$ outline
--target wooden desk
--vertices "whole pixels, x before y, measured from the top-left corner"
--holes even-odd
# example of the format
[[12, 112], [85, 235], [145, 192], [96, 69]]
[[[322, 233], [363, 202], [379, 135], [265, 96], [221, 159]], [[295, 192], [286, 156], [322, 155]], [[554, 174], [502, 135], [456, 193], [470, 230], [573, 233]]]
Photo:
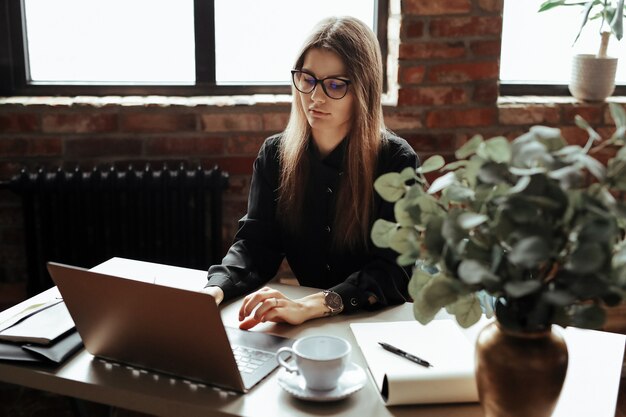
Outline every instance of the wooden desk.
[[[0, 381], [6, 382], [159, 416], [251, 416], [262, 416], [291, 417], [319, 415], [373, 417], [397, 416], [460, 417], [477, 417], [483, 415], [479, 404], [469, 404], [385, 407], [371, 379], [363, 389], [345, 400], [329, 403], [311, 403], [295, 399], [281, 389], [277, 382], [277, 372], [272, 373], [268, 378], [245, 395], [226, 392], [219, 389], [107, 362], [94, 357], [83, 349], [58, 368], [53, 369], [4, 363], [0, 363]], [[325, 319], [314, 320], [297, 327], [283, 324], [263, 324], [254, 328], [292, 338], [319, 333], [338, 335], [349, 340], [353, 346], [352, 360], [366, 369], [364, 359], [349, 328], [348, 323], [361, 322], [413, 320], [410, 303], [400, 306], [373, 313], [366, 312], [347, 316], [341, 315]], [[170, 276], [162, 282], [160, 278], [156, 282], [179, 287], [200, 288], [205, 281], [205, 272], [174, 268]], [[101, 272], [114, 272], [153, 281], [156, 273], [148, 268], [133, 268], [127, 265], [121, 271], [118, 264], [106, 263], [96, 268]], [[238, 301], [222, 307], [222, 318], [226, 326], [237, 326]], [[290, 297], [297, 298], [318, 291], [310, 288], [281, 285], [274, 286]], [[0, 317], [18, 311], [19, 305], [0, 313]]]

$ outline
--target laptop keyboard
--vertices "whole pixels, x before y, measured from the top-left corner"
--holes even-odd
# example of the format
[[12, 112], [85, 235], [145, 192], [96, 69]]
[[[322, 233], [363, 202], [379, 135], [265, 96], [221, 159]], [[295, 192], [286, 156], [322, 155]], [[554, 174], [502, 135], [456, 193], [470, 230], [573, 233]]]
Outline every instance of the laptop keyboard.
[[236, 362], [240, 372], [251, 374], [269, 360], [274, 360], [275, 355], [267, 352], [252, 348], [237, 345], [233, 345], [232, 348]]

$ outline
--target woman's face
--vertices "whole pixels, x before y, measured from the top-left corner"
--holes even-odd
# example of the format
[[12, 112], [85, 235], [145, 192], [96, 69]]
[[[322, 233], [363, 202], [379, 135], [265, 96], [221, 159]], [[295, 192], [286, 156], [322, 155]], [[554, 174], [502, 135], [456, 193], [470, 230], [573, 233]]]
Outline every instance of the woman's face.
[[[338, 134], [344, 137], [349, 132], [352, 120], [354, 95], [351, 90], [353, 86], [349, 86], [347, 94], [342, 99], [332, 99], [326, 95], [319, 82], [311, 94], [305, 94], [298, 92], [302, 106], [314, 135], [316, 131], [333, 130], [335, 132], [324, 132]], [[334, 52], [314, 47], [305, 54], [302, 70], [312, 75], [318, 79], [333, 77], [348, 79], [346, 69], [341, 57]]]

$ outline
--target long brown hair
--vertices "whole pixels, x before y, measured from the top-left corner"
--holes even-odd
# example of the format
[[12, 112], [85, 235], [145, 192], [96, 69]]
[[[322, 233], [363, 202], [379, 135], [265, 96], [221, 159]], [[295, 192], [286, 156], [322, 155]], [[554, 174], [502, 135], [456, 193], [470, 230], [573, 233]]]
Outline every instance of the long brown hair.
[[[301, 69], [307, 52], [314, 48], [332, 51], [341, 57], [347, 69], [347, 76], [351, 81], [350, 88], [354, 98], [354, 104], [351, 128], [346, 138], [347, 142], [343, 173], [337, 194], [337, 202], [333, 224], [334, 230], [333, 247], [349, 249], [365, 246], [368, 242], [370, 221], [373, 205], [373, 186], [377, 157], [383, 138], [384, 125], [381, 101], [383, 82], [382, 60], [378, 40], [372, 31], [361, 21], [352, 17], [334, 17], [323, 20], [316, 26], [302, 47], [295, 64], [294, 69]], [[293, 233], [299, 231], [309, 171], [307, 148], [311, 132], [304, 110], [298, 96], [299, 92], [292, 86], [293, 102], [289, 121], [282, 138], [280, 152], [281, 168], [278, 210], [281, 219]]]

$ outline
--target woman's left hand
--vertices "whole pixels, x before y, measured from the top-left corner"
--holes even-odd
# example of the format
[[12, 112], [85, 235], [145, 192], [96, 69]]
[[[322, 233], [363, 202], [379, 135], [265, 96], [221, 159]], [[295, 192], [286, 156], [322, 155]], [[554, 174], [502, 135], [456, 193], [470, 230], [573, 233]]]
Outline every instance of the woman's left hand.
[[247, 330], [252, 328], [258, 324], [264, 322], [286, 322], [295, 325], [300, 324], [310, 319], [324, 316], [326, 309], [321, 292], [296, 300], [292, 300], [279, 291], [268, 287], [264, 287], [259, 290], [246, 296], [243, 301], [242, 305], [239, 312], [240, 329]]

